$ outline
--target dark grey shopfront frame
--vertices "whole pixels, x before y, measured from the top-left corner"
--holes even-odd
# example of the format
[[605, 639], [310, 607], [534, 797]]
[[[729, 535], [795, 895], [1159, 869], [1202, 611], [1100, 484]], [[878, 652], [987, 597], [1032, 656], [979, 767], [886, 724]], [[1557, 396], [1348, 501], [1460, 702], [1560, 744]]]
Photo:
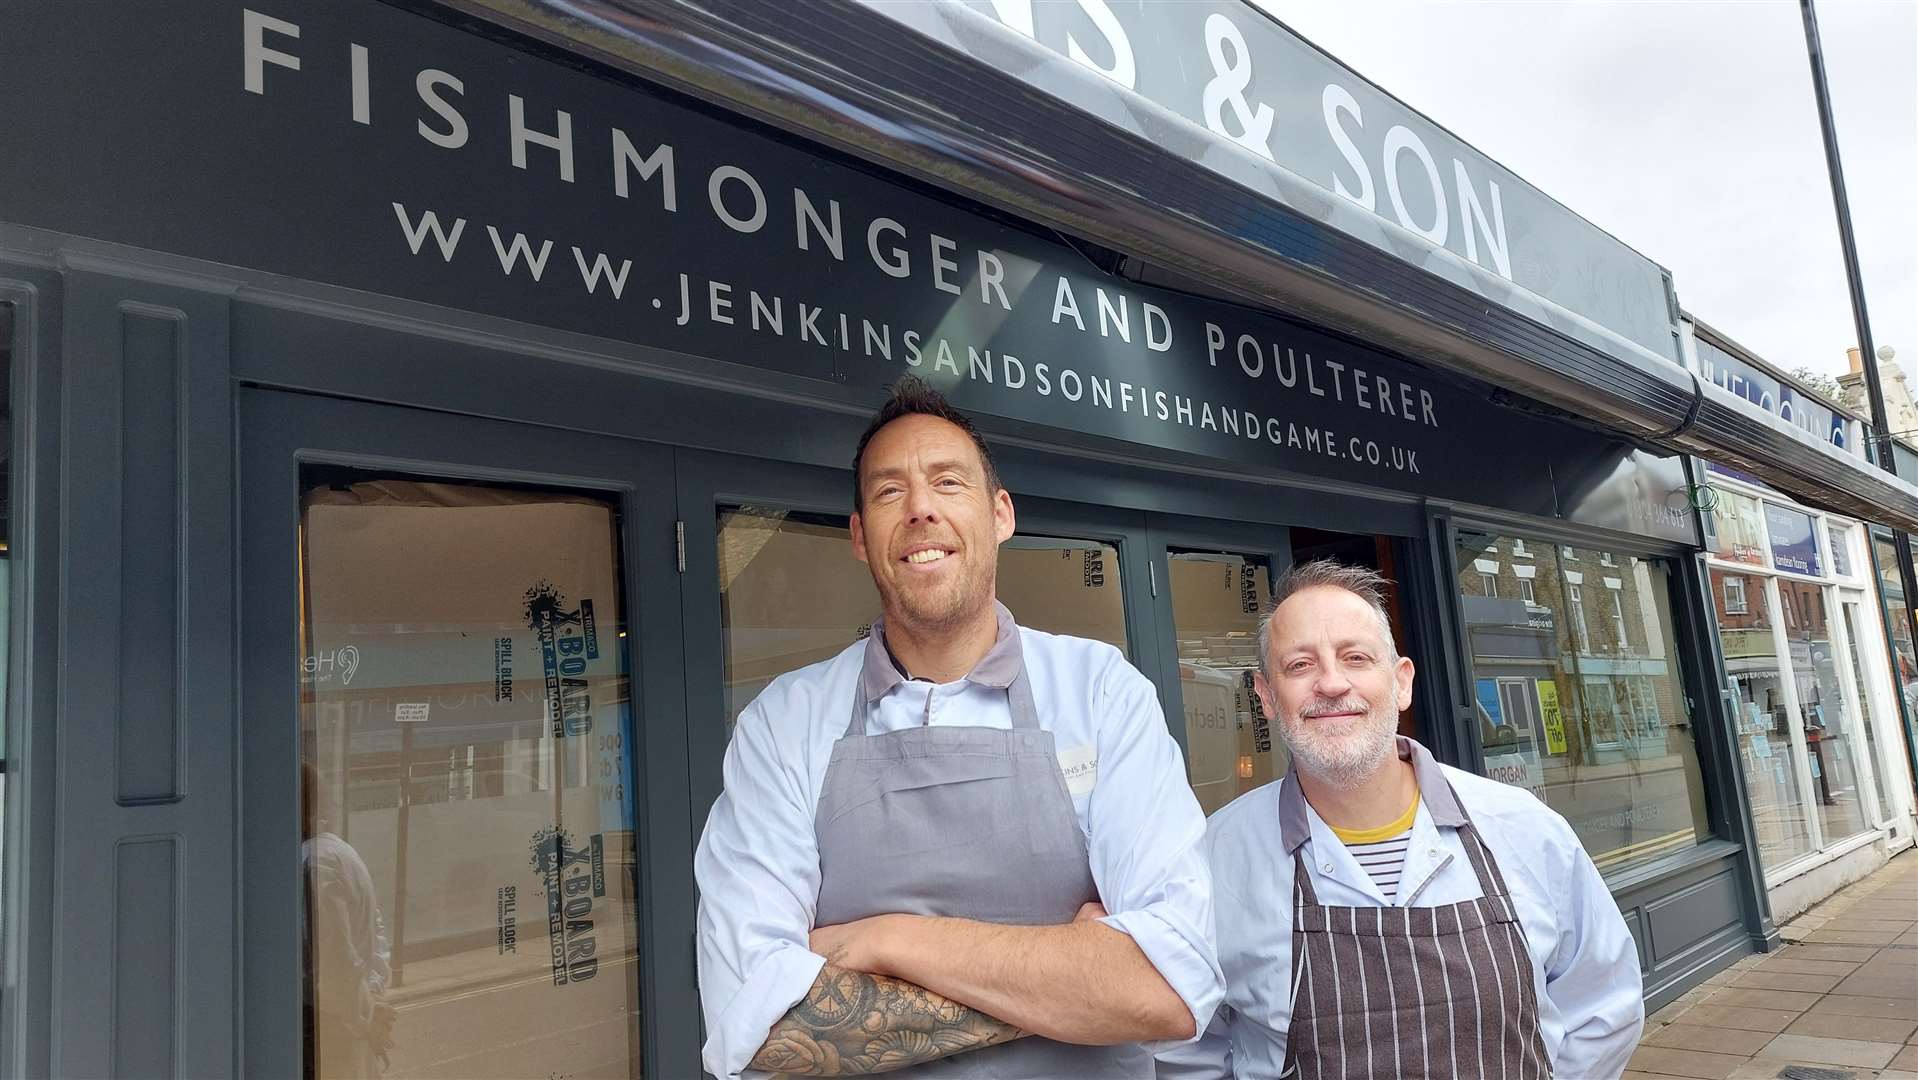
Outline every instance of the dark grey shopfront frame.
[[[638, 492], [645, 462], [669, 461], [680, 488], [651, 504], [628, 494], [628, 575], [637, 627], [666, 585], [638, 579], [672, 564], [672, 521], [687, 523], [688, 572], [697, 583], [717, 500], [750, 497], [844, 510], [847, 454], [872, 402], [799, 381], [769, 389], [718, 364], [428, 307], [56, 237], [0, 233], [0, 247], [62, 247], [68, 268], [0, 263], [0, 281], [18, 306], [15, 387], [20, 520], [11, 744], [20, 767], [8, 784], [8, 1065], [19, 1074], [259, 1074], [296, 1059], [295, 849], [292, 564], [296, 452], [480, 478], [511, 475]], [[1761, 941], [1770, 930], [1746, 847], [1749, 827], [1719, 695], [1701, 693], [1720, 669], [1697, 553], [1632, 536], [1192, 466], [1123, 459], [1104, 445], [986, 420], [1036, 530], [1121, 539], [1157, 569], [1125, 568], [1128, 591], [1164, 581], [1164, 544], [1239, 550], [1288, 524], [1402, 538], [1408, 633], [1425, 642], [1424, 731], [1445, 758], [1469, 767], [1480, 762], [1472, 725], [1438, 723], [1470, 695], [1454, 592], [1453, 535], [1463, 525], [1676, 559], [1683, 590], [1675, 599], [1716, 838], [1621, 881], [1615, 893], [1642, 940], [1652, 1005]], [[715, 597], [677, 581], [685, 644], [651, 630], [639, 643], [687, 666], [684, 731], [667, 726], [646, 759], [670, 774], [643, 778], [675, 807], [649, 809], [648, 1053], [663, 1076], [695, 1059], [690, 947], [677, 934], [691, 923], [690, 846], [715, 785], [724, 732], [698, 698], [718, 686], [717, 671]], [[178, 614], [143, 600], [144, 623], [116, 626], [115, 580], [98, 573], [134, 535], [178, 537], [179, 580], [195, 585]], [[124, 320], [178, 313], [175, 363], [184, 397], [165, 403], [119, 397], [130, 341]], [[91, 699], [152, 648], [178, 660], [181, 706], [154, 716]], [[192, 785], [154, 799], [96, 761], [170, 747]], [[165, 508], [120, 489], [130, 453], [164, 453], [187, 481]], [[169, 866], [171, 902], [158, 904], [146, 884], [86, 863], [85, 853], [112, 852], [119, 871]], [[1168, 628], [1133, 626], [1142, 663], [1163, 665]], [[296, 416], [357, 418], [298, 439]], [[252, 526], [264, 490], [286, 528]], [[565, 454], [566, 446], [599, 448], [630, 470]], [[246, 575], [233, 579], [236, 528]], [[177, 857], [142, 861], [162, 841]], [[673, 670], [635, 653], [635, 669]], [[1688, 938], [1662, 949], [1661, 932]]]
[[1729, 693], [1718, 673], [1724, 670], [1703, 553], [1686, 546], [1604, 529], [1489, 514], [1478, 508], [1431, 504], [1428, 533], [1434, 583], [1448, 601], [1435, 605], [1446, 666], [1451, 744], [1440, 756], [1483, 774], [1483, 750], [1474, 713], [1472, 654], [1457, 597], [1457, 538], [1462, 531], [1506, 535], [1664, 560], [1673, 568], [1671, 607], [1679, 673], [1690, 709], [1707, 809], [1700, 844], [1606, 879], [1637, 943], [1649, 1013], [1744, 954], [1775, 947], [1777, 938], [1762, 880], [1742, 772], [1738, 767]]

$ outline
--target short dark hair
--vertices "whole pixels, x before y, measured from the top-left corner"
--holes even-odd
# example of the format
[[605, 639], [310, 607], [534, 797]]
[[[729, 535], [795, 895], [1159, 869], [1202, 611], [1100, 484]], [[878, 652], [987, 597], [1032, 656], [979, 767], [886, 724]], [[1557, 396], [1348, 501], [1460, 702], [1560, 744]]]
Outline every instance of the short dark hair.
[[1280, 605], [1298, 592], [1314, 587], [1332, 587], [1354, 594], [1367, 604], [1377, 622], [1388, 659], [1396, 660], [1398, 654], [1385, 599], [1393, 583], [1377, 571], [1364, 567], [1344, 564], [1328, 558], [1295, 564], [1282, 573], [1273, 586], [1272, 602], [1260, 622], [1257, 643], [1260, 673], [1270, 680], [1268, 653], [1271, 639], [1271, 623]]
[[863, 510], [863, 487], [861, 473], [864, 455], [871, 440], [883, 427], [900, 418], [915, 415], [932, 416], [950, 423], [964, 431], [971, 440], [980, 456], [988, 493], [996, 493], [1002, 486], [990, 449], [969, 418], [949, 403], [945, 396], [918, 376], [905, 375], [892, 384], [888, 398], [874, 415], [858, 442], [853, 461], [854, 508], [856, 512]]

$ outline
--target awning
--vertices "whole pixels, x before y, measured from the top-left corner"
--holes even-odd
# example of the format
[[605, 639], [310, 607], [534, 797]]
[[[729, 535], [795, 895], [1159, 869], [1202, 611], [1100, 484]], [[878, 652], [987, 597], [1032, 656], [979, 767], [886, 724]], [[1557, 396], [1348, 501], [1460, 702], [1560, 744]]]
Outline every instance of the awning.
[[[1113, 120], [1118, 113], [1161, 120], [1166, 108], [1032, 41], [990, 28], [990, 48], [1021, 57], [1018, 74], [953, 46], [975, 13], [954, 3], [871, 7], [848, 0], [703, 0], [698, 4], [640, 0], [443, 0], [444, 6], [667, 86], [1127, 255], [1113, 270], [1135, 280], [1204, 290], [1334, 328], [1510, 393], [1509, 403], [1608, 430], [1649, 447], [1693, 454], [1742, 469], [1809, 504], [1918, 532], [1918, 487], [1871, 467], [1698, 377], [1646, 343], [1567, 309], [1397, 225], [1365, 213], [1281, 168], [1254, 161], [1241, 149], [1175, 117], [1155, 128], [1151, 139]], [[946, 21], [943, 42], [929, 28], [928, 10]]]

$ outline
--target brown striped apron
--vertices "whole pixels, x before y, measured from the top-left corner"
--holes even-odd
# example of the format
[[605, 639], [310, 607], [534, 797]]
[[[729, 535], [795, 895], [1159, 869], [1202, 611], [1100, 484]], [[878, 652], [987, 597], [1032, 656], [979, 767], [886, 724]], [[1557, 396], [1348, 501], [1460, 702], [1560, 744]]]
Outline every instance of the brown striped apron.
[[1549, 1076], [1549, 1059], [1542, 1040], [1530, 956], [1517, 915], [1498, 865], [1467, 818], [1457, 829], [1484, 896], [1439, 907], [1347, 907], [1319, 905], [1301, 847], [1294, 851], [1294, 916], [1292, 946], [1292, 1015], [1282, 1076], [1308, 1080], [1384, 1077], [1480, 1077], [1507, 1080]]

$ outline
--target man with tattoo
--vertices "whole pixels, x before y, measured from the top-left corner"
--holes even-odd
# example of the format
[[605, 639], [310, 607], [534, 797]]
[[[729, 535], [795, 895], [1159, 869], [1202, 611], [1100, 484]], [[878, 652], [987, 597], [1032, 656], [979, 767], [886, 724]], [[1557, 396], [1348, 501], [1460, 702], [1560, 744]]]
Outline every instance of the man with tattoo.
[[1095, 1078], [1152, 1077], [1152, 1052], [1198, 1035], [1225, 990], [1214, 951], [1210, 878], [1198, 848], [1206, 827], [1151, 684], [1108, 644], [1021, 629], [996, 598], [997, 547], [1015, 532], [1013, 504], [972, 424], [918, 378], [905, 378], [872, 421], [854, 454], [853, 552], [871, 571], [883, 608], [868, 637], [830, 660], [779, 677], [741, 714], [724, 762], [724, 792], [714, 806], [696, 855], [700, 989], [707, 1030], [705, 1068], [724, 1080], [767, 1072], [837, 1077], [907, 1070], [912, 1077]]

